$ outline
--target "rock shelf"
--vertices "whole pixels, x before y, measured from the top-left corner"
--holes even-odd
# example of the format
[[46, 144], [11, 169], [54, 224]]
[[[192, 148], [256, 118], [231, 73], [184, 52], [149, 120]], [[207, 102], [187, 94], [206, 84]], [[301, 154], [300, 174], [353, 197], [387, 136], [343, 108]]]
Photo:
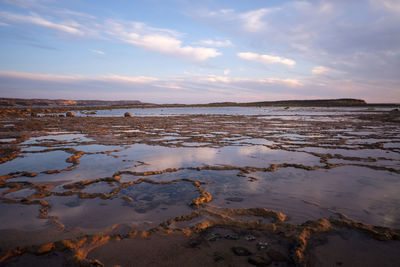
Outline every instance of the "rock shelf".
[[[191, 115], [134, 117], [52, 116], [57, 110], [1, 109], [0, 132], [1, 143], [0, 168], [0, 211], [10, 222], [21, 220], [17, 213], [6, 213], [14, 208], [26, 212], [36, 211], [36, 217], [24, 218], [32, 226], [10, 228], [8, 224], [0, 224], [0, 266], [21, 266], [29, 262], [35, 265], [126, 266], [138, 264], [143, 266], [176, 265], [185, 263], [185, 255], [190, 257], [190, 266], [216, 265], [255, 266], [316, 266], [321, 263], [339, 265], [354, 261], [332, 251], [332, 260], [328, 262], [320, 256], [328, 249], [344, 242], [342, 237], [350, 237], [348, 244], [365, 240], [371, 250], [381, 241], [389, 252], [385, 259], [361, 253], [359, 264], [369, 261], [385, 266], [400, 262], [399, 253], [391, 253], [400, 247], [400, 125], [395, 113], [383, 111], [363, 114], [337, 111], [299, 120], [301, 114], [280, 118], [262, 115]], [[155, 251], [137, 255], [141, 258], [129, 258], [129, 249], [139, 249], [156, 247]], [[44, 116], [30, 116], [31, 112], [39, 113], [44, 112]], [[36, 219], [46, 224], [33, 225]]]

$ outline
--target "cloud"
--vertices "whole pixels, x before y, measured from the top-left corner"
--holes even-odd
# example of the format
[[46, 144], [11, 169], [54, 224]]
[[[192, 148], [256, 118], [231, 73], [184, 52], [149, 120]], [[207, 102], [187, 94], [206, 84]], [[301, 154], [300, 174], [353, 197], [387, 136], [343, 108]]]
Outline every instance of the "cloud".
[[207, 75], [209, 76], [197, 78], [198, 81], [205, 81], [213, 83], [231, 83], [232, 80], [230, 78], [223, 76], [211, 75]]
[[71, 16], [75, 16], [85, 18], [94, 19], [95, 17], [91, 15], [86, 13], [78, 12], [67, 9], [55, 7], [55, 6], [50, 4], [52, 4], [56, 2], [52, 0], [1, 0], [2, 2], [15, 6], [29, 10], [34, 10], [43, 12], [47, 14], [56, 14], [65, 16], [69, 17]]
[[[82, 37], [106, 40], [116, 39], [123, 42], [131, 44], [149, 51], [151, 51], [192, 62], [199, 63], [207, 61], [209, 59], [222, 55], [216, 48], [212, 48], [199, 45], [194, 46], [188, 45], [184, 45], [181, 39], [183, 34], [170, 29], [158, 28], [151, 27], [144, 23], [128, 21], [120, 21], [109, 19], [103, 21], [99, 21], [94, 17], [86, 14], [63, 9], [58, 9], [52, 12], [55, 17], [72, 16], [76, 17], [76, 21], [69, 19], [61, 23], [54, 22], [35, 13], [25, 14], [19, 14], [8, 12], [0, 12], [0, 19], [9, 22], [31, 24], [69, 34]], [[220, 41], [216, 41], [208, 40], [210, 45], [217, 47], [231, 45], [230, 40]], [[21, 2], [16, 3], [27, 9], [33, 6], [43, 8], [38, 1], [30, 1], [25, 4]], [[102, 51], [91, 50], [93, 53], [102, 54]]]
[[400, 1], [396, 0], [383, 0], [377, 1], [373, 0], [369, 0], [370, 4], [377, 9], [383, 9], [387, 11], [400, 14]]
[[261, 31], [266, 28], [268, 24], [264, 18], [268, 15], [280, 9], [278, 8], [263, 8], [244, 12], [237, 12], [233, 9], [224, 9], [209, 11], [205, 11], [201, 9], [193, 12], [197, 16], [205, 18], [212, 18], [232, 25], [232, 23], [238, 27], [234, 27], [235, 30], [240, 29], [247, 32], [254, 33]]
[[295, 79], [290, 79], [272, 78], [260, 79], [240, 78], [234, 78], [231, 80], [237, 83], [246, 83], [253, 84], [255, 83], [263, 85], [263, 84], [280, 85], [289, 88], [304, 86], [304, 84], [301, 80]]
[[272, 11], [271, 9], [265, 8], [264, 8], [244, 13], [238, 15], [238, 17], [242, 22], [242, 28], [247, 31], [252, 32], [257, 32], [261, 30], [266, 26], [266, 22], [261, 19], [268, 13]]
[[330, 69], [326, 67], [322, 66], [318, 66], [314, 68], [313, 67], [312, 73], [316, 75], [319, 75], [324, 74], [328, 72], [329, 72]]
[[105, 55], [105, 52], [104, 52], [100, 50], [98, 50], [90, 49], [91, 52], [99, 55]]
[[233, 78], [224, 76], [212, 75], [204, 76], [199, 77], [197, 76], [193, 77], [193, 79], [200, 82], [204, 81], [209, 82], [215, 84], [215, 83], [235, 85], [242, 84], [255, 84], [264, 85], [268, 84], [273, 85], [279, 85], [287, 88], [291, 88], [304, 86], [304, 84], [301, 80], [286, 78], [288, 79], [276, 78], [269, 78], [261, 79], [245, 78], [235, 77]]
[[121, 82], [130, 83], [150, 83], [156, 81], [160, 80], [159, 79], [154, 77], [138, 76], [133, 77], [127, 76], [123, 76], [111, 74], [102, 76], [96, 79], [107, 81]]
[[[245, 24], [243, 19], [250, 12], [233, 11], [226, 13], [217, 11], [211, 14], [200, 7], [189, 15], [212, 28], [216, 29], [243, 46], [247, 46], [256, 51], [263, 51], [270, 56], [272, 50], [275, 55], [292, 55], [297, 58], [301, 58], [301, 63], [313, 66], [322, 66], [329, 69], [316, 68], [313, 73], [315, 83], [320, 83], [320, 76], [330, 79], [322, 82], [331, 88], [336, 83], [337, 88], [342, 80], [350, 80], [352, 84], [362, 84], [366, 86], [377, 86], [392, 93], [393, 85], [400, 84], [400, 18], [400, 0], [394, 0], [324, 1], [282, 1], [277, 7], [267, 12], [262, 8], [250, 11], [255, 14], [253, 27], [243, 25], [251, 25], [251, 17], [248, 18], [249, 23]], [[262, 60], [259, 56], [241, 54], [247, 58]]]
[[[23, 8], [28, 8], [37, 7], [41, 6], [40, 1], [36, 0], [2, 0], [2, 2], [12, 5], [14, 5]], [[47, 0], [46, 2], [48, 2]]]
[[112, 20], [108, 20], [105, 25], [106, 29], [106, 33], [124, 42], [140, 47], [144, 49], [194, 62], [202, 62], [220, 55], [222, 54], [215, 49], [198, 46], [195, 47], [182, 45], [182, 41], [176, 38], [178, 34], [167, 29], [162, 29], [149, 27], [145, 24], [141, 23], [124, 23]]
[[264, 82], [273, 84], [277, 84], [284, 85], [290, 87], [295, 87], [302, 86], [305, 84], [301, 81], [296, 79], [284, 79], [274, 78], [270, 78], [263, 81]]
[[[180, 77], [171, 77], [159, 78], [143, 76], [124, 76], [111, 74], [96, 76], [64, 75], [42, 74], [0, 71], [0, 88], [3, 97], [42, 98], [68, 98], [75, 99], [79, 98], [88, 99], [100, 98], [105, 99], [137, 99], [148, 102], [177, 103], [206, 103], [218, 101], [234, 101], [238, 102], [264, 100], [269, 100], [272, 96], [275, 100], [288, 98], [291, 94], [299, 94], [296, 88], [302, 86], [303, 82], [293, 79], [267, 78], [263, 79], [241, 78], [233, 78], [224, 76], [212, 75], [199, 76], [190, 74]], [[179, 89], [179, 94], [175, 93]]]
[[[391, 86], [379, 84], [368, 84], [363, 81], [357, 82], [347, 79], [332, 79], [328, 76], [313, 76], [312, 79], [282, 78], [273, 77], [265, 78], [225, 77], [227, 76], [189, 74], [179, 77], [169, 77], [159, 78], [143, 76], [124, 76], [112, 74], [97, 76], [65, 75], [39, 74], [0, 71], [0, 89], [3, 97], [42, 98], [87, 99], [137, 99], [145, 102], [160, 103], [202, 103], [232, 101], [237, 102], [295, 99], [342, 98], [348, 97], [353, 98], [362, 98], [369, 102], [400, 102], [398, 83], [394, 82]], [[179, 89], [179, 94], [175, 92]]]
[[208, 39], [209, 40], [202, 40], [196, 43], [196, 44], [207, 45], [205, 46], [220, 47], [233, 47], [233, 45], [231, 41], [229, 40], [220, 41], [216, 40], [212, 40]]
[[84, 33], [75, 27], [64, 24], [60, 24], [52, 22], [43, 18], [38, 15], [33, 13], [30, 15], [24, 15], [7, 12], [0, 12], [0, 18], [1, 18], [5, 20], [20, 23], [25, 23], [32, 24], [43, 27], [48, 28], [66, 33], [74, 35], [83, 35]]
[[111, 81], [115, 82], [136, 83], [148, 83], [160, 80], [158, 78], [142, 76], [123, 76], [111, 74], [104, 75], [92, 77], [91, 76], [75, 75], [66, 75], [44, 74], [38, 74], [22, 72], [0, 71], [0, 77], [14, 78], [19, 79], [32, 80], [54, 82], [71, 82], [94, 81], [108, 82]]
[[276, 56], [258, 54], [250, 52], [242, 52], [237, 54], [238, 57], [247, 60], [259, 62], [265, 64], [269, 64], [278, 63], [286, 65], [291, 67], [295, 65], [297, 63], [293, 60]]
[[68, 82], [81, 80], [85, 79], [84, 76], [78, 75], [64, 75], [44, 74], [38, 74], [22, 72], [2, 71], [0, 71], [0, 77], [12, 78], [21, 79], [34, 80], [47, 81]]
[[230, 71], [230, 69], [225, 69], [223, 73], [225, 74], [223, 75], [229, 75]]

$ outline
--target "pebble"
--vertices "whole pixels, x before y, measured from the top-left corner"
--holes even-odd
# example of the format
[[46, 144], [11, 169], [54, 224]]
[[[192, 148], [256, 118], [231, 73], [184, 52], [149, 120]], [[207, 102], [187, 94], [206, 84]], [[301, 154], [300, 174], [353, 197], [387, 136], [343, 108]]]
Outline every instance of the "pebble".
[[268, 244], [267, 242], [258, 242], [257, 245], [256, 244], [258, 250], [261, 250], [267, 248]]
[[251, 235], [248, 235], [244, 238], [246, 239], [244, 240], [251, 241], [255, 240], [255, 236]]

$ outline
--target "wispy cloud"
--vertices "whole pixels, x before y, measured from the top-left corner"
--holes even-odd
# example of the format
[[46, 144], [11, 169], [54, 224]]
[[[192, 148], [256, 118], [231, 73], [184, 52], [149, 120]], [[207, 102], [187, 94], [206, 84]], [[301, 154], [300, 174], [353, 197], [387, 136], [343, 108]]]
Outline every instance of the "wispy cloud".
[[[37, 7], [41, 6], [41, 2], [43, 2], [44, 1], [32, 0], [2, 0], [2, 2], [12, 5], [17, 6], [23, 8], [28, 8]], [[47, 0], [46, 2], [48, 2]]]
[[[51, 29], [75, 35], [83, 35], [84, 33], [75, 27], [71, 26], [67, 24], [57, 23], [55, 23], [42, 17], [38, 15], [33, 13], [29, 15], [25, 15], [8, 12], [0, 12], [0, 16], [3, 20], [20, 23], [27, 23], [32, 24]], [[77, 25], [77, 23], [73, 24]]]
[[96, 17], [94, 16], [86, 13], [74, 11], [68, 9], [56, 7], [56, 6], [51, 4], [57, 3], [55, 2], [57, 1], [49, 0], [1, 0], [2, 2], [15, 6], [29, 10], [33, 10], [43, 12], [47, 14], [59, 15], [63, 15], [68, 17], [73, 16], [84, 18], [93, 19]]
[[208, 46], [217, 47], [233, 47], [233, 45], [231, 41], [229, 40], [219, 41], [221, 40], [213, 40], [210, 39], [206, 40], [202, 40], [196, 43], [197, 44], [199, 44]]
[[198, 16], [208, 18], [213, 18], [219, 21], [226, 22], [230, 24], [234, 23], [237, 28], [235, 26], [234, 30], [240, 29], [251, 33], [255, 33], [260, 31], [264, 29], [268, 25], [266, 22], [265, 17], [269, 14], [273, 13], [280, 8], [262, 8], [245, 12], [238, 12], [233, 9], [224, 9], [209, 11], [199, 10], [193, 12]]
[[252, 32], [257, 32], [263, 29], [266, 25], [266, 21], [261, 19], [265, 16], [265, 15], [273, 10], [274, 9], [263, 8], [261, 9], [255, 10], [240, 14], [236, 15], [242, 22], [242, 28], [247, 31]]
[[[53, 13], [76, 16], [80, 17], [80, 19], [74, 20], [68, 20], [60, 22], [56, 22], [32, 12], [28, 14], [19, 14], [10, 12], [0, 11], [0, 18], [3, 22], [30, 24], [81, 37], [107, 40], [108, 39], [116, 39], [123, 42], [128, 43], [147, 50], [192, 62], [200, 63], [223, 54], [215, 48], [207, 47], [201, 44], [193, 46], [184, 44], [181, 38], [183, 34], [170, 29], [152, 27], [140, 22], [124, 21], [108, 19], [99, 22], [95, 17], [81, 13], [63, 9]], [[232, 45], [229, 40], [223, 41], [215, 41], [209, 40], [209, 46], [219, 47]], [[23, 2], [17, 4], [25, 8], [39, 4], [35, 1], [30, 1], [25, 6]], [[101, 55], [105, 53], [97, 50], [89, 50], [92, 52]]]
[[[211, 101], [213, 94], [229, 93], [232, 88], [233, 91], [262, 92], [270, 89], [275, 90], [277, 85], [281, 90], [297, 87], [304, 85], [301, 81], [294, 79], [286, 79], [272, 78], [258, 79], [221, 76], [210, 74], [205, 76], [188, 74], [181, 77], [172, 77], [160, 78], [144, 76], [126, 76], [111, 74], [96, 76], [66, 75], [42, 74], [0, 71], [0, 80], [5, 81], [0, 87], [7, 86], [7, 82], [12, 83], [14, 87], [23, 82], [25, 89], [29, 88], [35, 84], [40, 84], [49, 87], [50, 84], [56, 83], [62, 88], [64, 84], [73, 84], [78, 91], [90, 85], [102, 86], [109, 89], [111, 83], [113, 90], [117, 91], [128, 88], [140, 88], [145, 91], [150, 95], [154, 94], [154, 88], [163, 89], [166, 94], [170, 90], [180, 90], [193, 93], [194, 95], [201, 94], [208, 95]], [[146, 84], [146, 88], [136, 86]]]
[[295, 87], [303, 86], [304, 84], [303, 82], [297, 79], [285, 79], [273, 78], [269, 78], [261, 81], [263, 82], [273, 84], [275, 84], [284, 85], [292, 88]]
[[105, 55], [105, 52], [104, 52], [100, 50], [91, 49], [88, 51], [92, 51], [90, 52], [100, 55]]
[[86, 77], [79, 75], [66, 75], [44, 74], [39, 74], [22, 72], [4, 71], [0, 71], [0, 77], [23, 79], [33, 80], [48, 81], [68, 82], [88, 79]]
[[[390, 87], [379, 85], [370, 85], [349, 80], [331, 80], [327, 77], [322, 76], [318, 82], [314, 76], [311, 80], [303, 80], [295, 78], [284, 78], [270, 77], [266, 78], [226, 77], [227, 76], [189, 74], [179, 77], [168, 77], [160, 78], [144, 76], [126, 76], [111, 74], [96, 76], [66, 75], [38, 74], [0, 71], [0, 89], [3, 97], [73, 98], [91, 99], [100, 97], [104, 99], [113, 99], [124, 98], [136, 99], [148, 102], [163, 103], [203, 103], [219, 101], [234, 101], [238, 102], [270, 100], [324, 98], [359, 97], [361, 91], [366, 100], [393, 102], [393, 99], [398, 99], [398, 83]], [[386, 94], [381, 94], [383, 89]], [[179, 89], [179, 94], [175, 93]]]
[[54, 82], [72, 82], [95, 81], [108, 81], [130, 83], [148, 83], [160, 80], [154, 77], [138, 76], [123, 76], [119, 75], [111, 74], [96, 76], [71, 75], [66, 75], [44, 74], [39, 74], [22, 72], [0, 71], [0, 77], [4, 77], [21, 79]]
[[94, 78], [98, 80], [111, 81], [117, 82], [132, 83], [149, 83], [154, 82], [159, 80], [159, 79], [154, 77], [138, 76], [133, 76], [135, 77], [129, 76], [124, 76], [118, 75], [111, 74], [107, 75], [101, 76], [97, 78]]
[[[245, 12], [239, 10], [226, 13], [218, 11], [210, 12], [206, 9], [198, 9], [190, 13], [191, 16], [233, 38], [238, 42], [247, 43], [258, 50], [265, 51], [269, 54], [268, 49], [274, 47], [274, 53], [285, 55], [288, 51], [292, 55], [297, 54], [306, 62], [319, 66], [325, 66], [337, 71], [335, 78], [343, 78], [385, 83], [395, 80], [399, 83], [399, 59], [398, 47], [400, 47], [400, 2], [396, 0], [364, 0], [362, 1], [284, 1], [275, 8], [267, 11], [263, 8]], [[247, 16], [251, 11], [255, 15], [253, 21], [251, 16]], [[248, 23], [243, 23], [246, 16]], [[353, 16], [356, 12], [359, 16]], [[385, 69], [385, 73], [379, 70]]]
[[400, 1], [396, 0], [383, 0], [377, 1], [373, 0], [369, 0], [370, 4], [376, 8], [379, 9], [383, 9], [388, 11], [391, 12], [400, 14]]
[[269, 64], [278, 63], [286, 65], [291, 67], [295, 65], [296, 63], [295, 61], [287, 58], [284, 58], [276, 56], [261, 54], [254, 53], [250, 52], [242, 52], [237, 54], [238, 57], [247, 60], [259, 62], [265, 64]]
[[329, 72], [330, 69], [326, 67], [322, 66], [318, 66], [314, 68], [313, 67], [312, 73], [316, 75], [319, 75], [324, 74], [328, 72]]

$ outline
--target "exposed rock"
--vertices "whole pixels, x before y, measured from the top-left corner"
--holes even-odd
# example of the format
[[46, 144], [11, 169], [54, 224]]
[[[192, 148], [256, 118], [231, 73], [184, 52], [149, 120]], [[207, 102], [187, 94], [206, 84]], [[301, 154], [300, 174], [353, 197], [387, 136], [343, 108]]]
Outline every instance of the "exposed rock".
[[209, 241], [216, 241], [216, 240], [221, 238], [221, 235], [217, 233], [214, 234], [213, 232], [207, 239]]
[[129, 112], [125, 112], [124, 115], [124, 117], [132, 117], [132, 114]]
[[257, 255], [253, 255], [248, 257], [248, 262], [253, 265], [258, 266], [267, 266], [271, 264], [272, 262], [272, 261], [268, 256], [264, 255], [265, 256]]
[[75, 113], [71, 111], [67, 111], [69, 112], [66, 112], [66, 117], [74, 117], [75, 115]]
[[287, 261], [287, 258], [280, 252], [274, 249], [271, 249], [267, 251], [268, 256], [270, 257], [272, 261], [276, 261], [279, 262], [283, 261]]
[[232, 247], [232, 251], [235, 255], [240, 256], [248, 256], [252, 254], [249, 250], [243, 247]]
[[239, 236], [237, 235], [226, 234], [224, 237], [225, 239], [232, 240], [238, 240], [239, 238]]
[[214, 261], [216, 262], [220, 262], [224, 261], [224, 258], [222, 254], [217, 252], [215, 252], [213, 256]]

